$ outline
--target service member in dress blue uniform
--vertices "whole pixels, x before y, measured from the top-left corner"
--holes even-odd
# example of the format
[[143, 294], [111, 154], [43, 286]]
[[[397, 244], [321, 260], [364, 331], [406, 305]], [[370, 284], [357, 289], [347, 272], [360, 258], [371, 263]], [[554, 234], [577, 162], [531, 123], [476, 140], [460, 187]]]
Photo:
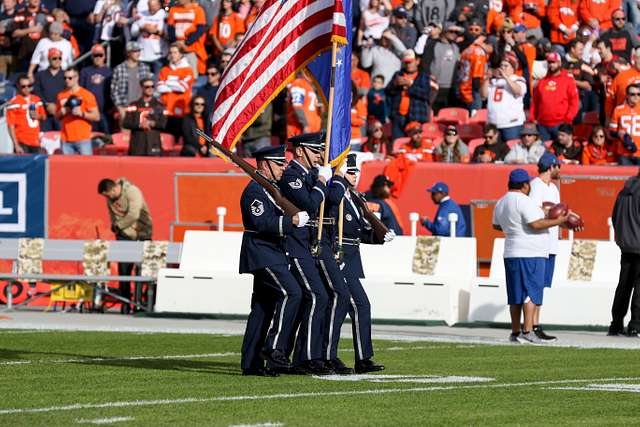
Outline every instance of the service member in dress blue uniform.
[[325, 214], [322, 237], [320, 244], [320, 249], [317, 255], [317, 265], [320, 275], [326, 286], [329, 297], [329, 302], [327, 307], [325, 332], [323, 346], [324, 363], [333, 370], [336, 374], [343, 375], [353, 374], [353, 369], [346, 366], [337, 356], [341, 329], [349, 309], [351, 297], [348, 286], [336, 260], [335, 252], [336, 232], [337, 234], [336, 219], [340, 203], [345, 196], [349, 184], [345, 179], [342, 171], [336, 171], [327, 187], [325, 205]]
[[458, 217], [456, 225], [456, 237], [465, 237], [467, 234], [466, 222], [461, 209], [459, 205], [450, 198], [448, 186], [443, 182], [437, 182], [432, 187], [426, 190], [431, 194], [432, 202], [438, 205], [434, 220], [430, 221], [427, 217], [423, 217], [421, 223], [426, 228], [435, 236], [450, 237], [450, 227], [449, 214], [456, 213]]
[[[304, 229], [309, 217], [307, 213], [303, 211], [292, 217], [286, 216], [267, 191], [259, 184], [252, 180], [244, 190], [240, 201], [243, 223], [245, 230], [242, 241], [239, 272], [253, 274], [254, 278], [250, 313], [243, 342], [241, 367], [244, 375], [277, 376], [276, 372], [264, 367], [263, 359], [269, 362], [269, 366], [285, 368], [290, 366], [286, 353], [287, 346], [296, 330], [292, 327], [298, 314], [302, 296], [301, 288], [289, 269], [289, 264], [284, 245], [285, 236], [290, 235], [296, 230]], [[276, 185], [281, 178], [286, 165], [285, 154], [285, 145], [278, 147], [269, 147], [256, 152], [257, 172]]]
[[[349, 314], [352, 320], [353, 338], [355, 357], [355, 373], [363, 373], [384, 370], [384, 365], [375, 363], [372, 359], [374, 353], [371, 338], [371, 307], [366, 293], [360, 281], [364, 276], [359, 247], [361, 243], [384, 243], [376, 241], [371, 226], [366, 220], [362, 211], [354, 201], [351, 194], [347, 192], [344, 203], [343, 216], [343, 251], [341, 268], [351, 294]], [[347, 158], [345, 178], [352, 188], [356, 185], [359, 171], [356, 160], [356, 154], [352, 153]], [[384, 242], [389, 242], [395, 238], [395, 232], [391, 230], [384, 236]]]
[[[291, 270], [303, 290], [303, 298], [299, 315], [299, 327], [292, 364], [310, 374], [329, 374], [333, 372], [323, 361], [323, 343], [326, 313], [329, 301], [329, 297], [316, 266], [316, 260], [312, 254], [311, 247], [315, 242], [317, 231], [315, 227], [303, 227], [295, 230], [286, 240], [286, 250], [290, 258]], [[326, 197], [327, 185], [333, 174], [330, 166], [321, 166], [321, 160], [324, 149], [324, 132], [297, 135], [289, 139], [294, 148], [294, 156], [279, 183], [282, 194], [298, 208], [308, 212], [311, 223], [317, 220], [320, 204]]]

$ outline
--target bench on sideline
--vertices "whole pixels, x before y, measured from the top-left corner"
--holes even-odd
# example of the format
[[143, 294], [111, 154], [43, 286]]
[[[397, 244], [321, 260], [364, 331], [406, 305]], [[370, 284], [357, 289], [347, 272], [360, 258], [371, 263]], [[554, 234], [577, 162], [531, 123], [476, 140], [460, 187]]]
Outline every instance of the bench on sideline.
[[[15, 281], [42, 282], [55, 284], [50, 291], [29, 298], [19, 305], [24, 304], [51, 294], [68, 282], [76, 282], [87, 283], [99, 292], [124, 303], [134, 304], [137, 308], [148, 311], [153, 310], [153, 286], [149, 286], [148, 304], [146, 308], [137, 302], [128, 300], [108, 290], [108, 288], [102, 289], [97, 284], [113, 281], [129, 281], [139, 284], [146, 283], [155, 284], [157, 270], [167, 264], [177, 264], [180, 258], [181, 244], [164, 242], [80, 240], [29, 239], [2, 238], [0, 242], [0, 259], [12, 260], [12, 272], [0, 272], [0, 280], [8, 280], [7, 305], [8, 311], [14, 307], [11, 289]], [[85, 268], [85, 274], [72, 274], [46, 273], [42, 271], [42, 261], [57, 261], [82, 262]], [[141, 274], [128, 276], [112, 275], [109, 267], [111, 262], [122, 262], [140, 264], [150, 273], [146, 275]], [[155, 257], [147, 252], [155, 249], [160, 251]]]

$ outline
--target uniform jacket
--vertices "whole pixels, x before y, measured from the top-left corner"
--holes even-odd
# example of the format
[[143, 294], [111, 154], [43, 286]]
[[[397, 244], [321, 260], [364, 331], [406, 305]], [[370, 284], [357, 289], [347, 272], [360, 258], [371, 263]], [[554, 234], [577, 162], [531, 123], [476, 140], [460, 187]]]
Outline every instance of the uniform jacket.
[[[339, 205], [345, 196], [349, 185], [345, 178], [338, 176], [334, 176], [330, 182], [327, 191], [327, 199], [325, 203], [325, 218], [337, 218], [339, 211]], [[332, 224], [323, 226], [322, 247], [323, 245], [322, 255], [326, 255], [333, 257], [336, 239], [338, 234], [337, 220]]]
[[428, 220], [424, 221], [423, 224], [434, 236], [441, 236], [450, 237], [450, 228], [449, 213], [456, 213], [458, 216], [458, 220], [456, 224], [456, 237], [463, 237], [467, 235], [467, 229], [465, 220], [459, 205], [449, 198], [442, 201], [439, 205], [433, 222]]
[[[360, 243], [374, 243], [374, 239], [373, 232], [370, 225], [365, 219], [361, 209], [352, 201], [350, 195], [344, 199], [343, 224], [343, 239], [360, 239]], [[359, 246], [352, 244], [345, 244], [347, 240], [343, 241], [343, 262], [340, 266], [344, 277], [365, 278], [363, 269]]]
[[[123, 123], [123, 127], [132, 131], [130, 136], [129, 155], [145, 156], [154, 155], [161, 155], [161, 141], [160, 132], [166, 127], [167, 117], [163, 104], [155, 98], [153, 98], [148, 103], [142, 99], [130, 104], [125, 115]], [[154, 120], [155, 126], [148, 130], [142, 128], [142, 124], [148, 120]]]
[[117, 183], [121, 185], [121, 193], [119, 198], [114, 201], [107, 199], [107, 205], [112, 225], [119, 230], [119, 234], [128, 239], [133, 240], [149, 240], [152, 236], [152, 219], [142, 193], [139, 188], [124, 178], [118, 178]]
[[296, 229], [290, 216], [285, 216], [282, 210], [274, 201], [264, 188], [252, 180], [242, 193], [240, 203], [244, 229], [240, 256], [239, 273], [249, 273], [268, 266], [288, 264], [284, 246], [285, 235], [289, 235]]
[[[311, 171], [306, 170], [301, 164], [294, 160], [292, 161], [284, 172], [279, 184], [282, 194], [298, 208], [305, 211], [309, 214], [311, 220], [317, 219], [319, 209], [321, 202], [325, 199], [325, 195], [327, 190], [326, 185], [319, 181], [316, 174]], [[299, 258], [311, 258], [310, 245], [314, 238], [316, 237], [312, 236], [314, 228], [309, 226], [294, 229], [291, 235], [286, 241], [286, 249], [290, 257]]]

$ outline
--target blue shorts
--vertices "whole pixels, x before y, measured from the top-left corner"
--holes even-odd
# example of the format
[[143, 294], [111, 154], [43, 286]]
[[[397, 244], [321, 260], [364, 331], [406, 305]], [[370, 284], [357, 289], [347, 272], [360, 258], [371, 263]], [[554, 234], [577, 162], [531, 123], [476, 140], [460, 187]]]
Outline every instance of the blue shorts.
[[540, 257], [533, 257], [529, 258], [504, 258], [508, 305], [519, 305], [525, 303], [528, 297], [535, 305], [542, 305], [545, 274], [545, 270], [546, 258]]
[[555, 262], [556, 256], [555, 254], [549, 254], [548, 258], [546, 260], [545, 266], [544, 287], [551, 287], [552, 283], [555, 266]]

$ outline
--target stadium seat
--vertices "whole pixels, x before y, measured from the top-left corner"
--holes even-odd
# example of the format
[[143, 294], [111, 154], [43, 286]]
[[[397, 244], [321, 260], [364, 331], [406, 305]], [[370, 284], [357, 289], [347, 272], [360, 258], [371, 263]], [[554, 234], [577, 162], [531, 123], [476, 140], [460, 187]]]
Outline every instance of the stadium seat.
[[[161, 143], [161, 148], [164, 154], [170, 156], [174, 155], [178, 155], [182, 147], [175, 143], [175, 138], [172, 134], [164, 133], [160, 133]], [[176, 147], [178, 147], [178, 151], [176, 153]]]
[[423, 124], [423, 138], [430, 138], [434, 139], [438, 137], [442, 137], [444, 134], [444, 126], [433, 122], [431, 123], [427, 123]]
[[506, 142], [508, 146], [510, 149], [514, 147], [513, 146], [520, 142], [520, 139], [511, 139], [513, 140], [509, 140]]
[[578, 124], [573, 127], [573, 136], [578, 139], [583, 140], [588, 140], [591, 134], [593, 127], [593, 125], [589, 124], [581, 123], [583, 124]]
[[584, 124], [595, 125], [599, 125], [600, 123], [599, 112], [593, 111], [589, 112], [585, 112], [583, 118], [582, 123]]
[[60, 131], [48, 131], [42, 133], [40, 140], [41, 144], [43, 144], [43, 148], [49, 149], [49, 144], [51, 144], [51, 148], [49, 152], [51, 152], [54, 154], [62, 154], [60, 137], [61, 133]]
[[466, 143], [467, 143], [473, 139], [480, 138], [483, 136], [483, 127], [479, 124], [472, 124], [466, 123], [468, 124], [463, 124], [458, 126], [458, 134], [461, 139]]
[[104, 152], [109, 155], [123, 155], [127, 153], [129, 148], [130, 136], [130, 132], [120, 132], [112, 134], [112, 144], [104, 146]]
[[474, 155], [473, 154], [476, 148], [484, 143], [484, 138], [477, 138], [470, 140], [468, 143], [468, 147], [470, 155]]
[[401, 137], [396, 139], [395, 139], [393, 143], [393, 153], [395, 154], [399, 152], [399, 151], [405, 144], [409, 142], [410, 138], [408, 137]]
[[444, 108], [439, 111], [436, 120], [437, 123], [446, 124], [444, 125], [454, 124], [459, 125], [467, 123], [469, 116], [469, 114], [467, 110], [463, 108]]
[[488, 121], [488, 110], [486, 109], [479, 109], [473, 117], [469, 117], [467, 123], [472, 124], [470, 123], [478, 124], [482, 126]]

